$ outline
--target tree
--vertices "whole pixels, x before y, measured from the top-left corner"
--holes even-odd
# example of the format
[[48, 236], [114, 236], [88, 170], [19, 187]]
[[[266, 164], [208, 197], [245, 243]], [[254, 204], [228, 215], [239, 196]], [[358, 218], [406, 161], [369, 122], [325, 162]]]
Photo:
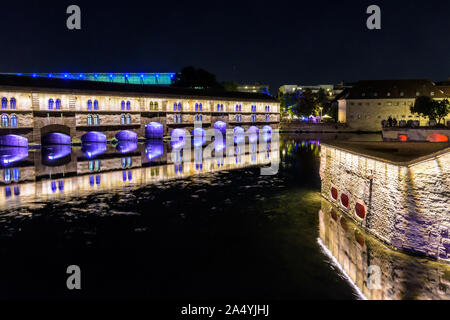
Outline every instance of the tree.
[[233, 81], [229, 81], [227, 82], [222, 82], [221, 84], [226, 91], [230, 91], [234, 92], [238, 90], [237, 89], [238, 85], [234, 82]]
[[424, 117], [426, 117], [430, 120], [438, 120], [438, 123], [448, 115], [449, 111], [449, 101], [446, 99], [439, 101], [435, 100], [430, 97], [426, 96], [420, 96], [416, 98], [414, 105], [410, 107], [410, 111], [414, 114], [418, 114]]
[[206, 89], [210, 88], [215, 89], [219, 89], [223, 90], [223, 87], [216, 81], [216, 76], [201, 68], [197, 69], [191, 66], [182, 68], [181, 72], [177, 74], [177, 76], [173, 86], [178, 87], [200, 89]]
[[317, 97], [310, 89], [304, 89], [306, 90], [302, 91], [298, 99], [298, 103], [295, 109], [294, 108], [295, 113], [296, 113], [303, 116], [311, 116], [309, 115], [317, 116], [319, 111], [319, 107]]

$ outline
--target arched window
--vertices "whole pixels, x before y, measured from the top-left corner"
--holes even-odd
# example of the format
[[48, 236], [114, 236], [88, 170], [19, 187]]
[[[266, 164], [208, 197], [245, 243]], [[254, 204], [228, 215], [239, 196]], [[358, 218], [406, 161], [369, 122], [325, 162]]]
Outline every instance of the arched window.
[[126, 105], [126, 109], [129, 110], [131, 109], [131, 102], [129, 101], [127, 101]]
[[239, 105], [239, 111], [241, 111], [241, 105]]
[[235, 117], [237, 122], [239, 121], [239, 115], [235, 115], [237, 116]]
[[121, 110], [125, 110], [125, 101], [121, 101]]
[[196, 113], [198, 110], [198, 106], [199, 106], [197, 102], [195, 105], [195, 109]]
[[202, 121], [202, 115], [199, 115], [199, 120]]
[[59, 110], [60, 108], [61, 110], [61, 101], [60, 99], [56, 99], [55, 104], [55, 109]]
[[12, 114], [10, 120], [11, 122], [11, 127], [17, 127], [17, 117], [14, 113], [13, 116]]
[[267, 111], [270, 112], [270, 106], [267, 106]]
[[1, 121], [2, 127], [8, 127], [9, 125], [9, 119], [7, 115], [3, 114], [1, 117]]
[[132, 115], [128, 114], [126, 120], [127, 124], [131, 124], [131, 116]]
[[121, 121], [120, 122], [121, 124], [125, 124], [125, 116], [123, 113], [121, 116]]
[[174, 119], [173, 122], [176, 123], [177, 123], [177, 115], [174, 115]]
[[181, 123], [182, 121], [182, 116], [180, 115], [178, 115], [178, 122]]
[[178, 111], [181, 111], [182, 107], [182, 105], [180, 101], [178, 104]]
[[177, 104], [175, 101], [174, 106], [174, 111], [177, 111]]
[[48, 109], [51, 110], [53, 109], [54, 101], [53, 99], [49, 99], [48, 102]]
[[7, 109], [7, 102], [8, 102], [7, 98], [3, 97], [1, 101], [1, 109]]
[[158, 110], [158, 102], [155, 102], [154, 105], [154, 110]]
[[99, 125], [99, 115], [97, 114], [96, 115], [95, 114], [93, 118], [94, 120], [94, 125]]
[[222, 112], [223, 110], [223, 104], [221, 104], [221, 108], [220, 108]]
[[220, 104], [217, 104], [217, 110], [219, 113], [220, 109]]
[[151, 100], [150, 105], [150, 110], [153, 110], [153, 103]]
[[19, 181], [20, 179], [20, 170], [17, 168], [13, 168], [13, 180], [15, 181]]
[[199, 106], [199, 110], [201, 113], [202, 109], [202, 103], [200, 103]]
[[236, 105], [236, 112], [239, 111], [239, 105]]
[[11, 170], [8, 168], [4, 170], [4, 179], [6, 183], [9, 183], [11, 180]]
[[92, 102], [93, 101], [89, 100], [87, 102], [87, 110], [91, 110], [92, 108]]
[[98, 100], [94, 100], [94, 110], [98, 110], [99, 106], [98, 104]]
[[10, 101], [10, 108], [12, 109], [16, 109], [16, 100], [15, 98], [11, 98]]
[[87, 117], [87, 122], [88, 126], [92, 125], [92, 115], [89, 114]]

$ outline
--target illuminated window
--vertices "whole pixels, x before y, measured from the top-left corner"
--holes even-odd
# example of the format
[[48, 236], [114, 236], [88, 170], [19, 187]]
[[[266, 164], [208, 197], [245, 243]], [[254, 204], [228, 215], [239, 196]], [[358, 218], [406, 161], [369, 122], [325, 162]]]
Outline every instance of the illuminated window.
[[120, 122], [121, 124], [125, 124], [125, 116], [123, 113], [121, 116], [121, 121]]
[[174, 106], [174, 111], [177, 111], [177, 104], [175, 101]]
[[198, 109], [198, 103], [196, 103], [195, 106], [195, 110], [197, 113]]
[[11, 180], [11, 170], [8, 168], [4, 170], [4, 179], [5, 183], [9, 183]]
[[94, 110], [98, 110], [99, 108], [98, 101], [96, 100], [94, 100]]
[[434, 96], [434, 92], [429, 93], [432, 95], [430, 96]]
[[131, 108], [131, 102], [129, 101], [127, 101], [126, 106], [126, 110], [130, 110]]
[[220, 104], [217, 104], [217, 110], [219, 113], [220, 109]]
[[8, 127], [9, 125], [9, 119], [7, 115], [2, 115], [1, 119], [2, 121], [2, 127]]
[[199, 106], [199, 110], [201, 113], [202, 109], [202, 103], [200, 103]]
[[92, 115], [89, 114], [87, 117], [87, 122], [88, 126], [92, 125], [93, 121], [92, 120]]
[[48, 102], [48, 109], [51, 110], [53, 109], [54, 101], [53, 99], [49, 99]]
[[3, 97], [2, 100], [1, 109], [7, 109], [7, 102], [8, 102], [7, 98]]
[[94, 115], [93, 119], [94, 121], [94, 125], [99, 125], [99, 115]]
[[16, 109], [16, 100], [15, 98], [11, 98], [10, 101], [10, 108], [12, 109]]
[[154, 102], [154, 110], [158, 110], [158, 102]]
[[92, 110], [92, 102], [93, 101], [89, 100], [87, 102], [87, 110]]
[[60, 110], [61, 108], [61, 101], [60, 99], [56, 99], [55, 104], [55, 109]]
[[121, 101], [121, 110], [125, 110], [125, 101]]
[[10, 120], [11, 122], [11, 127], [17, 127], [17, 117], [16, 115], [12, 115]]
[[150, 102], [150, 106], [149, 104], [150, 107], [150, 110], [153, 110], [153, 102]]
[[12, 169], [13, 173], [13, 180], [15, 181], [19, 181], [20, 179], [20, 170], [18, 168], [14, 168]]
[[420, 96], [420, 92], [416, 92], [416, 96]]
[[180, 101], [178, 104], [178, 111], [181, 111], [182, 109], [182, 105]]
[[131, 116], [129, 113], [126, 117], [126, 122], [127, 124], [131, 124]]

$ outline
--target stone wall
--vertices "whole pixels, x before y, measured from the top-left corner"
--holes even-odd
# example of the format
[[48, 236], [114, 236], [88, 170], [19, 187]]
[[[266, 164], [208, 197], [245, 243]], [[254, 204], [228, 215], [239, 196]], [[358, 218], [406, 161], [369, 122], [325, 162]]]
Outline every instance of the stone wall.
[[[354, 220], [382, 240], [396, 247], [413, 253], [426, 255], [438, 259], [450, 260], [450, 151], [419, 162], [401, 165], [367, 157], [323, 144], [321, 151], [321, 160], [320, 173], [322, 184], [321, 192], [325, 198], [335, 203]], [[357, 216], [355, 208], [358, 201], [365, 208], [366, 213], [363, 219]], [[343, 207], [341, 194], [347, 195], [349, 200], [348, 208]], [[333, 187], [338, 191], [338, 199], [334, 201], [331, 191]]]

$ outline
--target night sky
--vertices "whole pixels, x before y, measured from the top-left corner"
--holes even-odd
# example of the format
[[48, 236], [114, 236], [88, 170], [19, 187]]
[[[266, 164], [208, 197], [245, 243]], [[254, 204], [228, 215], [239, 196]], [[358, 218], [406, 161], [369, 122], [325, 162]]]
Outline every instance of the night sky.
[[[189, 65], [203, 68], [215, 74], [220, 81], [253, 82], [257, 81], [270, 84], [273, 94], [281, 84], [303, 84], [334, 83], [344, 80], [403, 78], [429, 78], [436, 81], [450, 78], [450, 0], [407, 1], [398, 0], [382, 1], [266, 1], [211, 1], [206, 3], [194, 1], [129, 1], [94, 1], [57, 1], [53, 4], [45, 1], [10, 1], [1, 3], [0, 36], [2, 43], [0, 54], [0, 72], [174, 72]], [[69, 31], [66, 27], [66, 8], [71, 4], [80, 5], [82, 14], [82, 31]], [[381, 7], [382, 30], [371, 31], [366, 28], [366, 7], [374, 3]]]

